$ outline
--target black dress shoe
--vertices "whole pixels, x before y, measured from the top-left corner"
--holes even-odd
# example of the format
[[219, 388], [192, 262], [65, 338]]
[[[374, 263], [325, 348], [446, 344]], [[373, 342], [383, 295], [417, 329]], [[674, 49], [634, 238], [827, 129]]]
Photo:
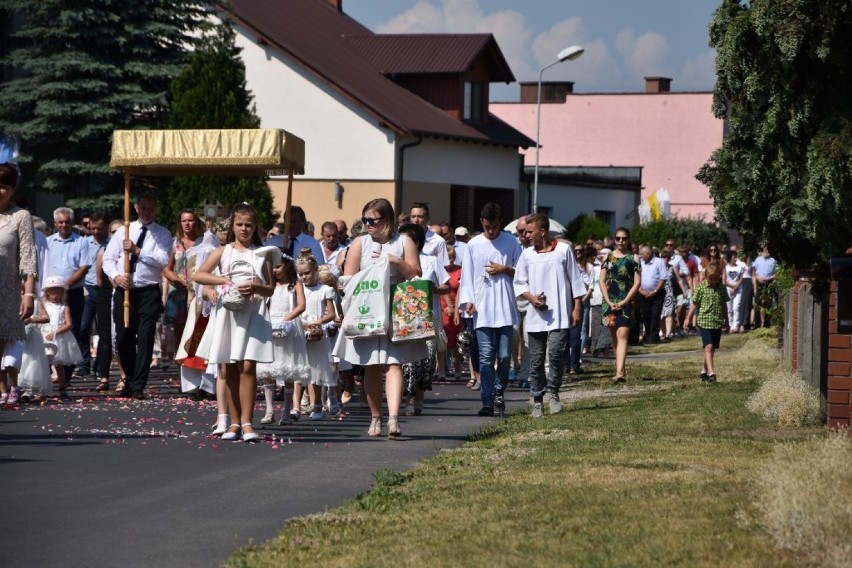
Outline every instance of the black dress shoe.
[[484, 406], [478, 411], [477, 415], [480, 416], [484, 416], [493, 417], [494, 415], [494, 408], [489, 406]]
[[143, 392], [136, 392], [132, 394], [132, 398], [136, 400], [145, 400], [149, 397]]

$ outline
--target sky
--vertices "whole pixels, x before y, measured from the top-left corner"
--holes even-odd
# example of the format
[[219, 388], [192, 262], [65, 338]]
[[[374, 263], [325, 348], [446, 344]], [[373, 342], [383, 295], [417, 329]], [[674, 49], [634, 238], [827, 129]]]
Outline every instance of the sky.
[[[543, 81], [574, 81], [574, 92], [631, 92], [644, 91], [644, 76], [663, 76], [672, 78], [671, 91], [709, 91], [713, 89], [715, 51], [708, 46], [708, 25], [721, 0], [343, 0], [343, 11], [376, 33], [493, 33], [517, 81], [536, 82], [541, 68], [555, 61], [559, 52], [570, 45], [580, 45], [586, 50], [579, 59], [558, 64], [544, 71]], [[520, 96], [517, 84], [491, 84], [491, 101], [517, 101]]]

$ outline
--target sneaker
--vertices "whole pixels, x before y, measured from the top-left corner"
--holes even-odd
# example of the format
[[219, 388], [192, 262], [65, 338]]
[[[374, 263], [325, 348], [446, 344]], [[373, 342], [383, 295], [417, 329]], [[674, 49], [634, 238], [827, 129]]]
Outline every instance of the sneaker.
[[85, 369], [79, 367], [75, 369], [74, 370], [72, 374], [72, 378], [77, 379], [85, 379], [89, 373], [89, 371]]
[[501, 394], [497, 394], [495, 397], [494, 408], [494, 412], [501, 415], [505, 413], [505, 405], [504, 396]]
[[542, 402], [534, 402], [533, 409], [531, 414], [532, 418], [537, 419], [543, 417], [543, 406]]
[[295, 423], [299, 421], [301, 414], [300, 412], [295, 410], [290, 410], [290, 420]]
[[477, 416], [482, 416], [493, 417], [494, 415], [494, 408], [490, 406], [484, 406], [478, 411]]
[[337, 416], [341, 413], [341, 409], [340, 405], [335, 405], [335, 406], [330, 407], [329, 414], [333, 416]]
[[512, 369], [512, 370], [509, 371], [508, 376], [508, 383], [512, 383], [516, 382], [517, 378], [517, 376], [516, 371]]
[[549, 406], [550, 414], [556, 414], [562, 411], [563, 407], [559, 399], [558, 393], [551, 393], [551, 397], [549, 402]]
[[32, 399], [31, 393], [28, 391], [24, 391], [20, 396], [20, 402], [25, 404], [30, 402]]
[[715, 373], [713, 374], [709, 374], [708, 377], [707, 382], [712, 383], [716, 382], [716, 375]]
[[16, 385], [10, 388], [10, 392], [8, 396], [7, 403], [11, 405], [14, 405], [18, 403], [19, 395], [19, 389]]
[[325, 411], [324, 413], [321, 409], [320, 411], [312, 411], [310, 414], [310, 419], [313, 420], [323, 420], [325, 416]]
[[700, 378], [702, 382], [708, 382], [709, 378], [709, 376], [706, 372], [702, 371], [700, 375]]

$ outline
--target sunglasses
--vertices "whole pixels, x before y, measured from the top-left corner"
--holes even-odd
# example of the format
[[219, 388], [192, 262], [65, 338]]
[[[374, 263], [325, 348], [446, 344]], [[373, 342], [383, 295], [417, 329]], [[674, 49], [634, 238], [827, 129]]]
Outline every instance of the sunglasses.
[[583, 249], [577, 248], [579, 249], [574, 249], [575, 254], [576, 253], [580, 253], [583, 252]]
[[621, 237], [617, 236], [613, 239], [617, 242], [624, 242], [628, 240], [628, 237]]
[[668, 247], [674, 247], [674, 243], [665, 243], [665, 246]]
[[718, 249], [714, 248], [710, 248], [709, 251], [710, 252], [718, 252]]
[[362, 223], [368, 226], [375, 226], [376, 222], [384, 218], [382, 217], [370, 218], [366, 217], [362, 217], [361, 219]]

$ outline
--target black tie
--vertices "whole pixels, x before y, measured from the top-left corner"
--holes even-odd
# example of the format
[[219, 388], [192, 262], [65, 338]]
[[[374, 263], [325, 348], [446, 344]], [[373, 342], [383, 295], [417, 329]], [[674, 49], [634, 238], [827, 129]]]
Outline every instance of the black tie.
[[[135, 244], [137, 248], [141, 250], [143, 243], [148, 231], [148, 225], [142, 225], [141, 231], [139, 236]], [[139, 257], [135, 254], [131, 256], [131, 272], [135, 272], [136, 265], [139, 261]]]
[[295, 243], [295, 238], [290, 237], [289, 239], [288, 237], [288, 242], [285, 253], [293, 259], [293, 255]]

